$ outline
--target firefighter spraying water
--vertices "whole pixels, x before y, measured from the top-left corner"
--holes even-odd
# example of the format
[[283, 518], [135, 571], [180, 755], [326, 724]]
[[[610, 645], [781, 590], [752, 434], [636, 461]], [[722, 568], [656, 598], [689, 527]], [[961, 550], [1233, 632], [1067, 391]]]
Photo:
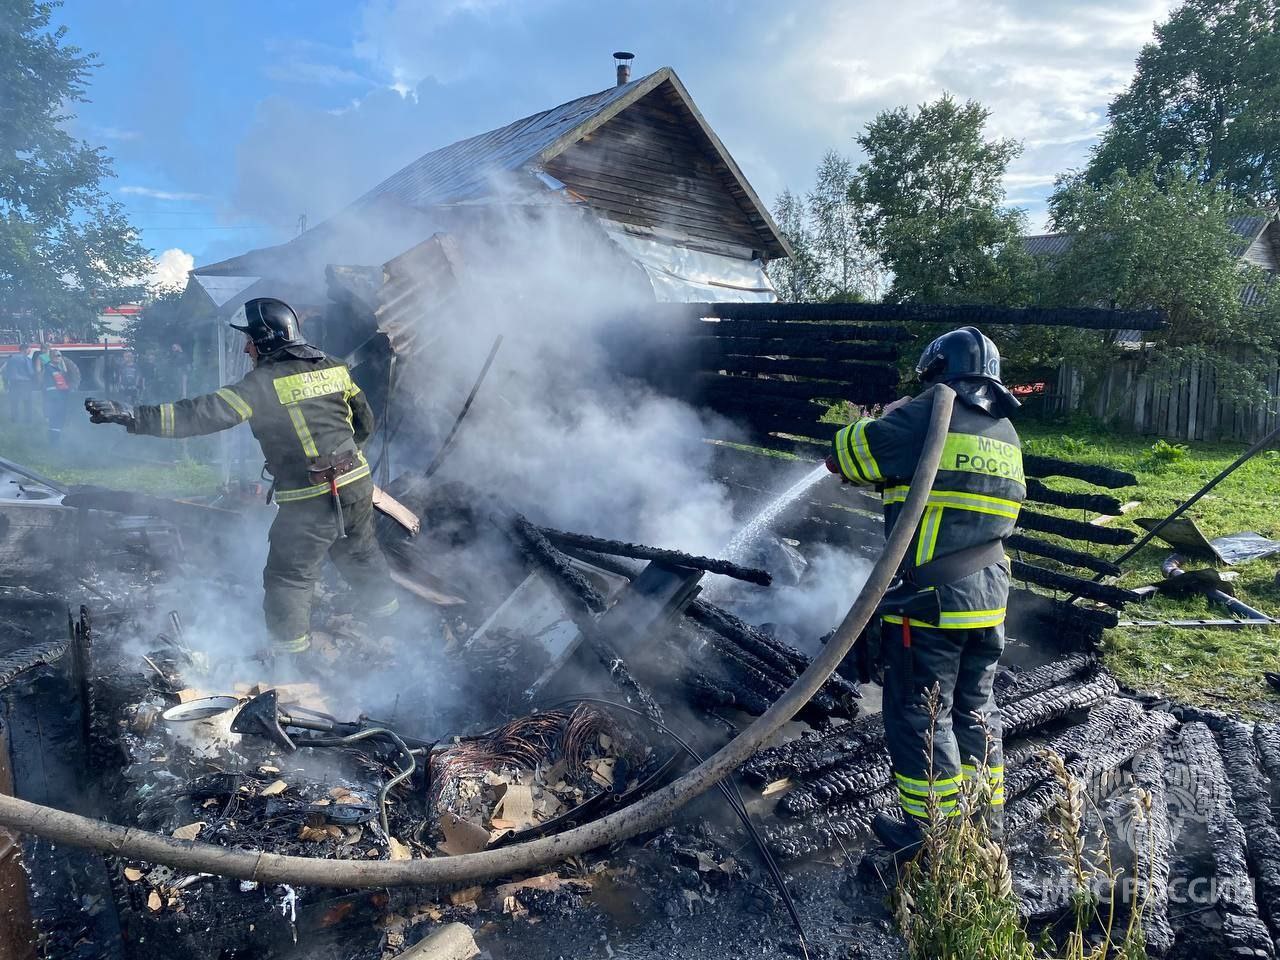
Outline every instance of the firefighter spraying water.
[[[1002, 648], [1010, 577], [1003, 542], [1012, 532], [1026, 493], [1019, 437], [1007, 418], [1020, 405], [1001, 382], [999, 353], [994, 343], [974, 327], [963, 327], [936, 339], [924, 351], [915, 369], [924, 385], [947, 384], [958, 394], [937, 478], [896, 586], [881, 605], [885, 733], [903, 817], [878, 814], [872, 826], [884, 845], [906, 857], [917, 852], [931, 808], [946, 816], [960, 812], [958, 797], [964, 779], [986, 771], [991, 833], [998, 839], [1002, 834], [1004, 793], [1000, 714], [993, 697], [993, 685]], [[907, 496], [933, 402], [931, 389], [888, 405], [880, 419], [863, 418], [838, 432], [827, 467], [848, 482], [876, 487], [882, 491], [887, 532], [892, 530]], [[930, 708], [936, 687], [937, 717]]]

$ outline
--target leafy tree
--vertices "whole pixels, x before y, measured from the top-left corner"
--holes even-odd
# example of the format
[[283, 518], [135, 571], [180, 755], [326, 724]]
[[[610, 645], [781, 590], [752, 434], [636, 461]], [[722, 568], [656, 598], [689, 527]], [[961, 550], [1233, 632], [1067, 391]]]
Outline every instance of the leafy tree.
[[102, 149], [75, 138], [67, 131], [66, 104], [85, 101], [88, 79], [96, 58], [65, 42], [66, 28], [49, 29], [55, 3], [30, 0], [0, 0], [0, 308], [23, 328], [52, 327], [91, 333], [100, 308], [140, 298], [142, 279], [153, 264], [119, 206], [102, 189], [102, 181], [112, 175], [111, 162]]
[[[1239, 238], [1229, 227], [1229, 218], [1240, 211], [1233, 193], [1215, 181], [1204, 183], [1197, 172], [1151, 164], [1132, 174], [1120, 169], [1101, 185], [1093, 185], [1083, 173], [1060, 179], [1049, 205], [1053, 226], [1071, 237], [1070, 247], [1055, 263], [1044, 294], [1057, 303], [1136, 309], [1155, 307], [1165, 311], [1170, 327], [1151, 336], [1156, 345], [1150, 356], [1154, 376], [1169, 376], [1183, 360], [1209, 360], [1218, 368], [1218, 389], [1229, 398], [1252, 401], [1264, 397], [1258, 360], [1280, 346], [1274, 306], [1268, 303], [1270, 288], [1261, 272], [1240, 263]], [[1110, 340], [1093, 337], [1093, 356], [1077, 354], [1074, 359], [1095, 376], [1105, 372]], [[1247, 287], [1262, 293], [1249, 299], [1242, 296]]]
[[814, 252], [815, 242], [808, 218], [808, 212], [804, 200], [786, 188], [776, 202], [772, 215], [780, 230], [790, 243], [793, 252], [790, 257], [775, 259], [768, 266], [768, 272], [780, 300], [790, 302], [803, 302], [821, 299], [821, 270]]
[[1021, 144], [1009, 139], [987, 140], [984, 130], [990, 112], [974, 100], [960, 104], [948, 94], [914, 112], [902, 107], [880, 113], [857, 139], [867, 155], [851, 185], [850, 199], [865, 211], [859, 230], [863, 243], [876, 252], [893, 277], [886, 299], [893, 301], [1010, 303], [1022, 296], [1020, 276], [1028, 264], [1019, 239], [1025, 219], [1020, 210], [1004, 208], [1003, 178], [1009, 162], [1021, 152]]
[[1188, 0], [1156, 29], [1155, 40], [1141, 51], [1131, 86], [1109, 105], [1110, 122], [1086, 171], [1089, 182], [1102, 185], [1116, 170], [1138, 171], [1154, 161], [1163, 161], [1170, 173], [1189, 172], [1206, 181], [1217, 178], [1222, 185], [1249, 204], [1274, 207], [1280, 200], [1280, 0]]
[[852, 161], [832, 149], [824, 155], [816, 171], [814, 188], [807, 197], [809, 218], [812, 225], [814, 255], [820, 269], [822, 286], [821, 299], [833, 302], [847, 302], [879, 297], [882, 277], [878, 259], [863, 243], [859, 232], [865, 212], [850, 194], [855, 172]]
[[849, 196], [854, 167], [851, 161], [833, 150], [824, 155], [815, 171], [815, 187], [803, 197], [787, 189], [780, 195], [773, 212], [775, 220], [792, 245], [794, 256], [770, 264], [769, 272], [775, 283], [780, 299], [817, 302], [855, 302], [879, 297], [883, 271], [876, 256], [863, 244], [860, 234], [862, 210]]

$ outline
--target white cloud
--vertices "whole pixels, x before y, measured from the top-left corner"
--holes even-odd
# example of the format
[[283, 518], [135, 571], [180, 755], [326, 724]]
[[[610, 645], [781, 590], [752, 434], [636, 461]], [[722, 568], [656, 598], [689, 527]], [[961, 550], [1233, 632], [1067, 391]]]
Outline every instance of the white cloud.
[[134, 185], [121, 186], [119, 192], [123, 194], [138, 196], [164, 201], [194, 201], [208, 199], [206, 195], [193, 192], [184, 192], [168, 191]]
[[147, 279], [147, 285], [153, 289], [170, 290], [184, 288], [188, 279], [188, 272], [194, 268], [194, 256], [179, 248], [171, 248], [163, 251], [155, 260], [156, 266]]

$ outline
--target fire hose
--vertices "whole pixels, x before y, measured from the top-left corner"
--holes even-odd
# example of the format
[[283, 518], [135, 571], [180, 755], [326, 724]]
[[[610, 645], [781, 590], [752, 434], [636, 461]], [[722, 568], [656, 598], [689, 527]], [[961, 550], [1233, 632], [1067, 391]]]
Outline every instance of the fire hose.
[[331, 860], [225, 848], [196, 841], [181, 841], [148, 831], [106, 823], [0, 794], [0, 826], [65, 844], [193, 872], [204, 872], [270, 884], [350, 888], [405, 886], [439, 886], [475, 883], [543, 866], [661, 827], [682, 807], [711, 788], [744, 763], [815, 695], [850, 650], [894, 579], [915, 532], [935, 480], [951, 418], [955, 392], [944, 385], [935, 385], [930, 423], [902, 511], [864, 587], [828, 643], [806, 669], [769, 709], [716, 753], [664, 788], [598, 820], [548, 837], [481, 852], [429, 859], [371, 861]]

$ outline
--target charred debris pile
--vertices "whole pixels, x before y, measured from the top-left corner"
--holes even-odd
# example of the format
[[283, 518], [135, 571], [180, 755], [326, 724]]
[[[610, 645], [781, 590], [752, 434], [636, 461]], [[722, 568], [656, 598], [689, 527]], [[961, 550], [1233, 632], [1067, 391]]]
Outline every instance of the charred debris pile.
[[[9, 702], [7, 772], [18, 796], [175, 837], [238, 849], [337, 859], [433, 858], [499, 847], [588, 822], [660, 787], [692, 762], [671, 731], [708, 753], [772, 703], [806, 667], [819, 641], [747, 620], [780, 575], [795, 578], [804, 538], [776, 543], [771, 569], [548, 527], [463, 484], [403, 476], [387, 491], [423, 523], [416, 536], [390, 516], [379, 517], [379, 534], [408, 603], [393, 640], [356, 621], [337, 583], [321, 593], [318, 616], [319, 677], [268, 687], [227, 614], [252, 599], [249, 571], [226, 566], [226, 540], [252, 532], [257, 509], [150, 498], [88, 488], [69, 490], [25, 472], [19, 495], [3, 503], [8, 549], [1, 598], [0, 683]], [[2, 876], [9, 919], [33, 921], [44, 956], [395, 957], [434, 936], [462, 936], [492, 956], [599, 955], [607, 944], [696, 955], [741, 922], [772, 956], [795, 949], [783, 908], [793, 908], [822, 956], [895, 956], [866, 825], [894, 800], [880, 718], [855, 681], [836, 673], [802, 711], [788, 738], [752, 757], [726, 805], [703, 799], [657, 836], [489, 885], [458, 889], [355, 892], [264, 885], [22, 841], [22, 869]], [[1052, 748], [1092, 791], [1092, 830], [1109, 832], [1155, 890], [1142, 916], [1153, 956], [1272, 955], [1280, 907], [1280, 852], [1271, 785], [1280, 773], [1279, 732], [1121, 692], [1092, 652], [1097, 633], [1130, 598], [1070, 570], [1096, 570], [1106, 527], [1035, 513], [1012, 544], [1023, 589], [1011, 626], [1019, 661], [997, 683], [1007, 731], [1007, 808], [1017, 889], [1028, 915], [1046, 924], [1062, 914], [1068, 890], [1045, 836], [1045, 815], [1061, 791], [1040, 751]], [[1029, 457], [1037, 477], [1070, 476], [1118, 489], [1132, 477]], [[856, 493], [846, 492], [839, 525], [880, 537]], [[823, 506], [812, 501], [779, 520], [779, 530], [806, 529]], [[1157, 815], [1136, 822], [1131, 805], [1135, 784], [1152, 794]], [[1037, 480], [1031, 495], [1050, 504], [1065, 496]], [[785, 896], [770, 879], [773, 863], [788, 868]], [[1109, 492], [1097, 492], [1086, 507], [1119, 507]], [[1079, 592], [1085, 602], [1071, 605], [1044, 591]]]

